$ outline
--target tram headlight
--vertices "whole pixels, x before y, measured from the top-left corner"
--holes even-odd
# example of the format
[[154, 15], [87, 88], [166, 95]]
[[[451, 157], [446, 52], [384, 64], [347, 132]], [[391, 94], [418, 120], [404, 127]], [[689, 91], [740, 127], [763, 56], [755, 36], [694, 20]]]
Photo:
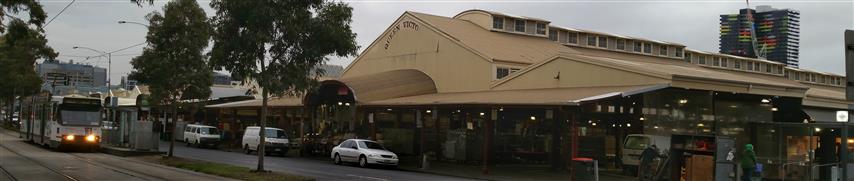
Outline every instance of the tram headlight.
[[96, 136], [94, 135], [89, 135], [85, 137], [85, 140], [89, 142], [95, 142], [96, 140]]
[[73, 141], [75, 138], [75, 136], [73, 135], [67, 135], [63, 138], [65, 138], [65, 140], [69, 141]]

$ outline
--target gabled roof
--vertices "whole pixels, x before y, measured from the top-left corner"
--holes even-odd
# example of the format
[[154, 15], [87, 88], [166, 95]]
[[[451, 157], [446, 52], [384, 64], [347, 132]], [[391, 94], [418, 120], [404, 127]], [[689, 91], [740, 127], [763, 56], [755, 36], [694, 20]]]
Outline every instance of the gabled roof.
[[435, 27], [451, 38], [471, 48], [475, 51], [482, 54], [492, 61], [500, 61], [530, 64], [542, 61], [559, 53], [564, 52], [573, 52], [573, 50], [565, 47], [557, 43], [552, 42], [546, 38], [489, 31], [469, 21], [458, 19], [414, 12], [406, 12], [434, 27]]

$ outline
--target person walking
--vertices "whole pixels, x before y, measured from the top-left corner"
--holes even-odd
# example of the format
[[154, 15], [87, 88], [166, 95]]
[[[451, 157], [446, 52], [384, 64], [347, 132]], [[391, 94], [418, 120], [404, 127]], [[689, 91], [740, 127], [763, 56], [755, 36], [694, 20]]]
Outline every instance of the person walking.
[[659, 153], [658, 149], [656, 145], [652, 145], [643, 150], [641, 154], [641, 158], [639, 166], [640, 166], [639, 170], [639, 179], [640, 181], [649, 180], [652, 176], [650, 175], [651, 169], [651, 164], [653, 159], [657, 157], [659, 157]]
[[741, 165], [743, 173], [741, 181], [751, 181], [756, 164], [756, 155], [754, 151], [754, 148], [752, 144], [745, 144], [745, 149], [741, 158]]

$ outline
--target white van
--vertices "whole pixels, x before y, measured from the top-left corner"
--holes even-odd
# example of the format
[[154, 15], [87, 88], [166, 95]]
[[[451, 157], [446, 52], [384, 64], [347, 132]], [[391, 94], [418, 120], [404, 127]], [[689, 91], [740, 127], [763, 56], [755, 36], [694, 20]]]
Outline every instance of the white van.
[[184, 129], [183, 135], [184, 139], [188, 146], [195, 145], [199, 147], [206, 146], [210, 146], [215, 148], [219, 145], [221, 138], [220, 131], [216, 127], [203, 125], [191, 124], [187, 124]]
[[[281, 156], [285, 156], [289, 149], [288, 145], [289, 141], [287, 136], [284, 130], [278, 128], [270, 127], [266, 127], [265, 138], [266, 136], [264, 147], [265, 145], [265, 153], [277, 153], [281, 155]], [[253, 151], [257, 151], [259, 147], [260, 141], [260, 127], [256, 126], [251, 126], [246, 128], [243, 136], [242, 141], [243, 149], [246, 154], [249, 154]]]
[[622, 148], [622, 163], [624, 168], [632, 170], [633, 175], [636, 175], [636, 172], [639, 167], [641, 154], [642, 154], [643, 150], [652, 145], [656, 145], [659, 151], [659, 154], [666, 154], [670, 147], [670, 136], [663, 136], [643, 134], [630, 134], [626, 137], [625, 142]]

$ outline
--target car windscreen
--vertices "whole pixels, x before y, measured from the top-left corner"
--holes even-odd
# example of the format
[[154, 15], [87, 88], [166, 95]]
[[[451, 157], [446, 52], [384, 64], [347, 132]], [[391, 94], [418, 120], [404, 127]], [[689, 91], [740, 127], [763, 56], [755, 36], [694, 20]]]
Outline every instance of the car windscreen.
[[624, 146], [624, 148], [629, 149], [642, 150], [649, 146], [650, 141], [648, 137], [636, 136], [632, 136], [628, 137]]
[[360, 148], [376, 149], [379, 150], [385, 150], [385, 148], [381, 145], [379, 143], [368, 141], [359, 141], [358, 143]]
[[218, 135], [220, 134], [218, 129], [216, 128], [199, 128], [201, 134]]
[[61, 120], [63, 125], [69, 125], [92, 126], [98, 126], [101, 120], [100, 117], [101, 115], [99, 111], [87, 111], [65, 110], [61, 110], [60, 113]]
[[274, 138], [287, 139], [287, 137], [284, 131], [275, 129], [266, 129], [265, 137], [270, 138]]

